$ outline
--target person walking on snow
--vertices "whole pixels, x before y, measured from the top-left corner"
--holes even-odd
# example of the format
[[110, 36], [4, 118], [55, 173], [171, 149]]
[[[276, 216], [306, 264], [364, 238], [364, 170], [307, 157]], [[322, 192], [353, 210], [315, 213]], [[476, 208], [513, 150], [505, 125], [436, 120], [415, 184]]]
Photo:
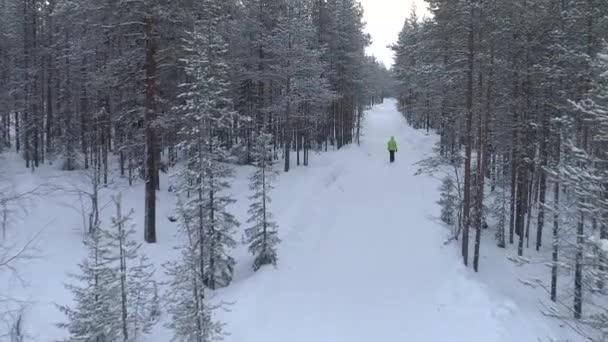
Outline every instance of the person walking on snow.
[[395, 159], [395, 154], [397, 151], [397, 144], [393, 136], [392, 135], [388, 143], [388, 149], [390, 156], [390, 162], [393, 163]]

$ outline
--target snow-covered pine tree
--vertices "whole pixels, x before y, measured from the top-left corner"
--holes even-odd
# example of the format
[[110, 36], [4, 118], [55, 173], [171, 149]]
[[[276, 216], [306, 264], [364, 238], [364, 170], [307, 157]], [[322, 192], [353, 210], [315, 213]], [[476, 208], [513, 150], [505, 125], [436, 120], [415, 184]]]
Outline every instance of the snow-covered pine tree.
[[489, 215], [495, 219], [496, 225], [495, 238], [498, 247], [505, 248], [506, 246], [506, 233], [505, 229], [506, 225], [506, 221], [508, 214], [508, 192], [505, 188], [506, 185], [502, 177], [499, 184], [490, 195], [488, 199], [491, 200], [489, 207]]
[[105, 261], [105, 255], [110, 252], [103, 244], [100, 229], [96, 229], [93, 233], [85, 236], [85, 244], [87, 251], [87, 257], [78, 265], [80, 273], [69, 275], [81, 284], [75, 285], [67, 284], [66, 288], [74, 295], [75, 307], [62, 306], [58, 308], [68, 317], [68, 322], [58, 324], [58, 326], [67, 330], [70, 336], [66, 341], [83, 341], [90, 342], [120, 340], [120, 318], [115, 306], [116, 301], [115, 294], [121, 291], [117, 288], [116, 275]]
[[[200, 218], [203, 214], [199, 202], [194, 201], [186, 202], [178, 200], [177, 212], [179, 219], [181, 232], [186, 236], [185, 242], [180, 248], [180, 256], [179, 260], [165, 264], [166, 273], [169, 277], [169, 288], [165, 295], [168, 303], [168, 313], [172, 319], [165, 325], [173, 331], [173, 341], [186, 342], [205, 342], [217, 340], [222, 336], [222, 324], [212, 320], [212, 313], [214, 309], [208, 302], [206, 297], [205, 274], [206, 267], [205, 262], [206, 234], [200, 223]], [[198, 217], [194, 214], [197, 208], [199, 212]]]
[[274, 221], [268, 206], [271, 201], [270, 192], [273, 188], [272, 184], [277, 174], [273, 167], [272, 148], [272, 135], [265, 133], [260, 133], [256, 139], [253, 155], [256, 171], [250, 176], [250, 189], [255, 193], [249, 198], [253, 201], [248, 211], [250, 217], [247, 222], [252, 225], [245, 230], [248, 244], [249, 242], [249, 250], [255, 257], [252, 269], [257, 270], [264, 265], [271, 264], [276, 266], [277, 258], [277, 254], [276, 247], [280, 241], [277, 230], [278, 226]]
[[124, 341], [137, 340], [139, 335], [148, 333], [158, 318], [158, 302], [154, 302], [155, 295], [155, 283], [152, 278], [154, 271], [153, 265], [149, 263], [147, 257], [139, 252], [141, 245], [132, 238], [135, 233], [135, 227], [131, 222], [132, 210], [127, 216], [123, 216], [121, 205], [122, 200], [120, 194], [112, 199], [116, 207], [116, 215], [112, 219], [112, 230], [100, 230], [107, 240], [111, 252], [106, 255], [105, 260], [108, 264], [113, 266], [113, 272], [117, 273], [120, 295], [118, 299], [120, 304], [121, 328]]
[[443, 180], [440, 190], [440, 198], [438, 203], [441, 207], [441, 220], [445, 223], [452, 226], [455, 222], [456, 214], [457, 212], [458, 200], [453, 179], [449, 176], [445, 176]]
[[[145, 255], [140, 255], [136, 264], [129, 266], [128, 270], [127, 295], [129, 314], [127, 321], [129, 329], [129, 336], [132, 341], [139, 341], [141, 335], [148, 334], [152, 328], [158, 321], [161, 315], [160, 306], [160, 300], [158, 292], [158, 286], [156, 282], [151, 280], [154, 273], [153, 266]], [[131, 260], [132, 264], [136, 260]]]
[[205, 240], [208, 244], [206, 257], [208, 264], [205, 274], [206, 278], [205, 284], [212, 289], [227, 286], [231, 282], [235, 263], [234, 259], [230, 254], [230, 250], [236, 246], [235, 233], [239, 224], [235, 217], [226, 209], [228, 205], [236, 201], [225, 192], [230, 186], [228, 179], [233, 176], [233, 171], [230, 165], [226, 164], [228, 153], [217, 137], [210, 137], [207, 141], [207, 149], [205, 165], [203, 170], [203, 189], [206, 195], [203, 200], [204, 205], [206, 232], [207, 236]]
[[76, 303], [75, 309], [64, 306], [59, 308], [68, 316], [69, 324], [59, 324], [70, 332], [69, 341], [136, 341], [140, 335], [148, 333], [158, 319], [158, 296], [154, 296], [156, 287], [152, 277], [154, 271], [153, 267], [139, 251], [141, 244], [134, 241], [132, 237], [136, 232], [131, 222], [132, 211], [124, 217], [121, 206], [121, 195], [112, 198], [116, 208], [116, 215], [112, 219], [112, 225], [109, 230], [99, 227], [85, 240], [89, 255], [80, 266], [81, 274], [72, 276], [86, 285], [67, 285], [68, 289], [74, 294]]
[[205, 259], [204, 281], [211, 289], [226, 286], [230, 283], [235, 262], [228, 252], [237, 245], [234, 236], [238, 221], [227, 211], [227, 206], [235, 201], [225, 192], [230, 186], [229, 180], [233, 175], [232, 167], [227, 163], [230, 158], [226, 146], [220, 138], [227, 136], [236, 113], [232, 109], [233, 105], [229, 96], [230, 88], [228, 66], [226, 61], [227, 45], [220, 31], [221, 20], [226, 17], [220, 0], [205, 0], [201, 5], [202, 13], [187, 41], [186, 50], [189, 54], [184, 60], [186, 71], [191, 81], [183, 86], [187, 89], [181, 96], [185, 103], [179, 110], [183, 112], [183, 123], [181, 132], [182, 144], [188, 157], [185, 169], [180, 173], [181, 183], [179, 192], [186, 204], [184, 210], [192, 210], [187, 215], [205, 232], [205, 253], [200, 255]]

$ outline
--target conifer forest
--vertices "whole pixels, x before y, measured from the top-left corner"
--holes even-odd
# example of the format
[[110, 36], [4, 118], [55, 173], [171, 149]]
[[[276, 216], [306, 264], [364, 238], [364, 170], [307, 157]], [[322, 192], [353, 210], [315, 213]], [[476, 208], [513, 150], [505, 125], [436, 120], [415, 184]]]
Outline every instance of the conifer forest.
[[295, 342], [489, 341], [608, 342], [608, 0], [0, 0], [0, 342], [60, 341], [79, 342]]

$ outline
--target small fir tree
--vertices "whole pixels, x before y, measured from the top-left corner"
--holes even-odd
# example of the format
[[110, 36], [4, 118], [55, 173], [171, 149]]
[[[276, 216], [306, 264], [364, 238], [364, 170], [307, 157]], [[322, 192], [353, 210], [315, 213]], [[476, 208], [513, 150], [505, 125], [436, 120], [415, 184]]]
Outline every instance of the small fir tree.
[[79, 265], [80, 274], [72, 276], [85, 285], [67, 285], [68, 289], [74, 294], [76, 303], [74, 308], [63, 306], [59, 308], [68, 316], [69, 323], [59, 325], [65, 328], [71, 333], [67, 341], [135, 341], [143, 334], [149, 333], [158, 319], [158, 296], [154, 296], [156, 285], [152, 278], [154, 271], [153, 267], [139, 251], [141, 244], [135, 242], [132, 237], [136, 232], [131, 222], [132, 211], [126, 216], [122, 216], [121, 199], [118, 195], [113, 200], [116, 206], [116, 215], [112, 219], [112, 225], [110, 229], [99, 227], [90, 234], [85, 242], [88, 252], [87, 258]]
[[115, 281], [116, 275], [105, 261], [105, 255], [110, 251], [103, 244], [100, 234], [100, 229], [95, 229], [94, 233], [86, 236], [84, 241], [87, 251], [87, 257], [78, 265], [80, 273], [69, 275], [81, 284], [75, 285], [67, 284], [66, 288], [73, 294], [75, 303], [74, 307], [62, 306], [58, 308], [68, 317], [68, 322], [58, 324], [58, 326], [67, 330], [70, 336], [65, 341], [77, 341], [94, 342], [108, 340], [118, 340], [120, 328], [120, 319], [117, 314], [115, 305], [116, 299], [115, 294], [119, 293]]
[[166, 264], [165, 269], [169, 279], [169, 288], [165, 296], [168, 301], [168, 312], [171, 318], [165, 326], [173, 331], [173, 341], [188, 342], [192, 341], [201, 342], [206, 342], [220, 339], [222, 335], [222, 324], [212, 320], [212, 313], [215, 308], [209, 304], [206, 295], [205, 274], [206, 270], [205, 259], [206, 234], [196, 219], [191, 216], [192, 211], [184, 201], [178, 201], [178, 214], [181, 231], [187, 238], [182, 246], [178, 247], [181, 253], [178, 260]]
[[269, 264], [276, 265], [277, 259], [277, 254], [276, 247], [280, 241], [277, 230], [278, 226], [274, 221], [271, 213], [268, 207], [271, 201], [270, 192], [273, 188], [272, 184], [276, 177], [277, 173], [273, 168], [272, 159], [272, 146], [271, 148], [272, 137], [270, 134], [262, 133], [257, 137], [253, 157], [255, 162], [256, 170], [250, 177], [250, 189], [255, 193], [249, 198], [253, 201], [248, 211], [250, 217], [247, 222], [252, 225], [246, 231], [247, 242], [249, 243], [249, 250], [255, 257], [253, 265], [254, 270], [257, 270], [264, 265]]

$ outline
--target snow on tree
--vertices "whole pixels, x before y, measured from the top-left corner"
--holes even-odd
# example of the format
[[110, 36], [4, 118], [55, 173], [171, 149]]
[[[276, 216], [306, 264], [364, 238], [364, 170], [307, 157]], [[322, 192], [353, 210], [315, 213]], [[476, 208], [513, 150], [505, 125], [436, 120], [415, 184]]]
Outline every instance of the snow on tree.
[[147, 334], [157, 321], [159, 314], [159, 306], [155, 283], [152, 278], [154, 271], [153, 267], [139, 251], [141, 244], [134, 241], [132, 237], [136, 232], [131, 222], [132, 212], [123, 217], [120, 195], [113, 198], [117, 213], [112, 219], [112, 225], [108, 230], [101, 226], [85, 237], [85, 245], [87, 249], [87, 257], [79, 265], [80, 273], [70, 275], [80, 284], [69, 284], [65, 287], [73, 293], [76, 304], [74, 307], [60, 306], [60, 310], [68, 316], [68, 323], [62, 323], [58, 326], [67, 329], [70, 335], [67, 341], [135, 341], [143, 334]]
[[253, 201], [248, 211], [250, 217], [247, 222], [252, 225], [245, 231], [249, 246], [249, 250], [255, 257], [252, 269], [257, 270], [264, 265], [271, 264], [276, 266], [277, 260], [277, 252], [276, 248], [280, 241], [277, 230], [278, 226], [274, 221], [271, 213], [268, 207], [271, 202], [270, 192], [273, 188], [272, 184], [275, 179], [277, 174], [273, 167], [272, 148], [271, 144], [272, 140], [272, 135], [265, 133], [260, 133], [256, 139], [253, 157], [256, 168], [255, 172], [250, 176], [250, 189], [255, 193], [249, 198]]

